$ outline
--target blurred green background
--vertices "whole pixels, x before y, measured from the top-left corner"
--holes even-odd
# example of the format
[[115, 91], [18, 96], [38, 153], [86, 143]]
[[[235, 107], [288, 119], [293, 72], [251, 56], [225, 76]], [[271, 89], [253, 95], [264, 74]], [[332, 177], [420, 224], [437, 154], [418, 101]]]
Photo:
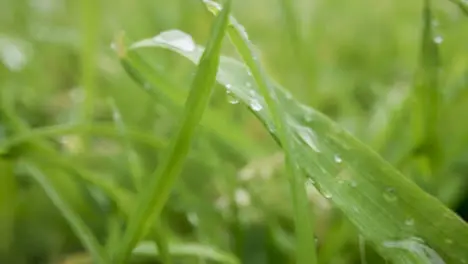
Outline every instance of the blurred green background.
[[[138, 193], [138, 187], [132, 183], [132, 174], [149, 175], [158, 165], [163, 144], [172, 136], [181, 113], [169, 108], [163, 98], [149, 96], [128, 77], [111, 47], [114, 37], [121, 31], [134, 40], [152, 37], [164, 30], [180, 29], [191, 34], [197, 43], [205, 44], [212, 19], [199, 0], [113, 0], [0, 0], [0, 147], [23, 133], [19, 128], [26, 125], [33, 129], [58, 125], [72, 127], [65, 133], [52, 133], [47, 137], [36, 137], [27, 142], [50, 145], [50, 153], [25, 142], [3, 150], [0, 159], [0, 263], [87, 263], [87, 255], [64, 219], [42, 190], [19, 165], [24, 160], [34, 160], [59, 182], [66, 199], [103, 242], [109, 239], [109, 230], [123, 224], [123, 218], [110, 198], [79, 175], [83, 170], [94, 177], [105, 178], [134, 193]], [[422, 17], [423, 1], [382, 0], [328, 1], [234, 0], [233, 13], [246, 28], [270, 74], [299, 100], [323, 112], [374, 149], [423, 188], [468, 219], [468, 18], [456, 5], [446, 0], [433, 1], [432, 27], [439, 52], [436, 87], [440, 101], [436, 109], [437, 150], [424, 148], [407, 119], [412, 113], [411, 98], [417, 70], [420, 66], [423, 28]], [[232, 137], [244, 144], [234, 149], [236, 142], [224, 142], [200, 128], [181, 178], [163, 213], [162, 225], [170, 241], [203, 243], [236, 254], [243, 263], [293, 263], [294, 250], [292, 209], [280, 150], [261, 123], [242, 105], [234, 103], [219, 86], [212, 98], [210, 108], [238, 129]], [[347, 219], [313, 188], [309, 186], [310, 205], [315, 212], [316, 230], [319, 263], [359, 263], [365, 254], [368, 263], [386, 263], [359, 239], [359, 235]], [[154, 66], [164, 71], [168, 82], [185, 94], [193, 75], [194, 66], [184, 59], [168, 51], [152, 50], [142, 53]], [[123, 123], [141, 139], [128, 140], [114, 123], [116, 115], [120, 115]], [[176, 263], [211, 263], [194, 257], [178, 258]], [[97, 126], [84, 136], [83, 129], [74, 124]], [[237, 57], [232, 47], [225, 45], [224, 54]], [[153, 259], [140, 258], [134, 262], [159, 263]]]

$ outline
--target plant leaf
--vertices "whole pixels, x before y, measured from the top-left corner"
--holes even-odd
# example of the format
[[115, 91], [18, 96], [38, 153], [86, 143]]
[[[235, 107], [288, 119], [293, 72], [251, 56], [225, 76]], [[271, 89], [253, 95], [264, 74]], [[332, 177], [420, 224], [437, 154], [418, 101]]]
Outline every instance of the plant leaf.
[[[375, 152], [352, 136], [329, 118], [313, 109], [302, 104], [295, 99], [279, 85], [275, 84], [276, 101], [284, 106], [287, 122], [293, 132], [289, 136], [295, 139], [294, 149], [297, 153], [295, 162], [301, 167], [316, 184], [320, 191], [334, 203], [359, 229], [364, 238], [384, 257], [397, 263], [435, 263], [434, 254], [421, 254], [421, 252], [431, 252], [437, 254], [448, 263], [459, 263], [468, 262], [468, 227], [458, 216], [435, 198], [425, 192], [406, 178]], [[274, 137], [278, 138], [273, 119], [268, 112], [264, 97], [259, 95], [252, 75], [245, 65], [231, 58], [221, 57], [217, 81], [228, 88], [242, 102], [247, 105], [266, 126]], [[203, 49], [199, 45], [195, 51], [188, 52], [167, 42], [159, 43], [145, 41], [134, 44], [132, 48], [152, 46], [167, 47], [196, 63], [196, 53], [200, 54]], [[422, 249], [415, 253], [414, 248]]]
[[152, 222], [161, 211], [180, 172], [184, 161], [189, 151], [191, 140], [197, 126], [200, 121], [209, 101], [212, 89], [216, 80], [216, 73], [218, 68], [220, 51], [225, 30], [228, 24], [229, 12], [229, 4], [221, 13], [213, 24], [211, 36], [208, 42], [207, 47], [201, 58], [197, 71], [192, 83], [191, 90], [185, 105], [185, 109], [180, 128], [170, 144], [168, 153], [164, 160], [152, 177], [148, 187], [144, 190], [134, 215], [129, 221], [128, 227], [123, 237], [123, 241], [116, 251], [114, 257], [113, 263], [123, 263], [127, 259], [133, 248], [141, 237], [145, 234]]

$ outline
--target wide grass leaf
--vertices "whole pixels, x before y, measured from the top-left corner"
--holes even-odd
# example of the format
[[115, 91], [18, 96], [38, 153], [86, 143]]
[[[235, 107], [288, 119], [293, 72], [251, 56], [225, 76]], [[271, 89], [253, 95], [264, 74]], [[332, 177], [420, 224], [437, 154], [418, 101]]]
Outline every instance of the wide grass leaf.
[[116, 249], [113, 261], [115, 263], [124, 263], [138, 241], [146, 232], [152, 224], [154, 220], [161, 211], [181, 170], [186, 157], [189, 151], [193, 135], [197, 126], [200, 121], [209, 101], [210, 96], [215, 83], [219, 60], [220, 51], [225, 30], [228, 24], [229, 12], [229, 5], [218, 17], [214, 23], [211, 36], [208, 42], [207, 47], [201, 58], [197, 71], [193, 80], [189, 96], [186, 102], [180, 128], [171, 142], [168, 152], [158, 169], [152, 176], [148, 185], [139, 201], [135, 212], [132, 218], [130, 218], [127, 229], [123, 237], [122, 243]]
[[[468, 263], [468, 226], [453, 212], [432, 196], [425, 192], [399, 172], [376, 153], [323, 114], [297, 101], [279, 85], [275, 84], [276, 103], [283, 105], [287, 122], [292, 132], [289, 136], [294, 138], [295, 162], [306, 172], [317, 188], [357, 226], [364, 238], [384, 257], [396, 263], [438, 263], [442, 259], [447, 263]], [[274, 120], [270, 114], [264, 97], [260, 95], [251, 72], [244, 64], [228, 57], [221, 57], [217, 80], [242, 102], [248, 106], [278, 140], [277, 130]], [[155, 46], [171, 49], [196, 63], [204, 48], [198, 46], [195, 50], [187, 51], [177, 45], [172, 45], [173, 41], [165, 41], [167, 34], [176, 35], [185, 38], [189, 36], [180, 31], [162, 32], [158, 37], [133, 44], [133, 48]], [[236, 25], [228, 30], [239, 30]], [[231, 17], [231, 23], [236, 23]]]

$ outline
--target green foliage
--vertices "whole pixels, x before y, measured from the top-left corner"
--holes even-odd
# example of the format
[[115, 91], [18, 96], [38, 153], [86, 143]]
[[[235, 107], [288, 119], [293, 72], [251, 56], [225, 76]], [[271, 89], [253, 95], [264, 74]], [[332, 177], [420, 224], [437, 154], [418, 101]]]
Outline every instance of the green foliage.
[[[462, 0], [378, 1], [234, 0], [231, 15], [213, 17], [207, 9], [216, 15], [222, 5], [209, 1], [192, 0], [90, 1], [6, 1], [0, 3], [0, 263], [279, 263], [467, 263], [468, 227], [455, 212], [467, 219], [466, 208], [468, 164], [468, 123], [463, 121], [468, 110], [468, 49], [467, 2]], [[217, 47], [207, 49], [195, 43], [210, 43]], [[230, 38], [220, 49], [223, 34]]]

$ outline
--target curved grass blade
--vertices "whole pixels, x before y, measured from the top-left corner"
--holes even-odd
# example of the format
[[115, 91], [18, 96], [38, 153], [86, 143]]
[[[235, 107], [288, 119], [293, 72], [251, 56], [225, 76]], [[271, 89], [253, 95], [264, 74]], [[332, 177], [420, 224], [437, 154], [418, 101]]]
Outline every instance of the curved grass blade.
[[[73, 124], [55, 125], [31, 129], [12, 138], [0, 145], [0, 154], [8, 153], [9, 149], [16, 147], [27, 142], [31, 142], [39, 138], [58, 136], [74, 133], [90, 134], [118, 138], [122, 135], [111, 125], [104, 123], [95, 123], [91, 125], [79, 124]], [[127, 127], [126, 134], [131, 139], [136, 142], [142, 143], [157, 150], [161, 149], [166, 143], [163, 139], [159, 139], [154, 135], [151, 136], [144, 132], [139, 130]]]
[[[191, 243], [181, 243], [179, 244], [171, 244], [169, 247], [169, 251], [171, 255], [176, 256], [193, 256], [212, 261], [229, 264], [240, 264], [236, 257], [230, 254], [213, 248], [214, 247], [199, 244]], [[161, 255], [152, 242], [142, 242], [133, 250], [132, 254], [138, 256], [148, 256], [155, 257]]]
[[[292, 132], [289, 136], [294, 137], [295, 141], [294, 149], [297, 153], [295, 162], [306, 172], [323, 194], [333, 202], [359, 229], [364, 238], [384, 257], [397, 263], [433, 263], [438, 259], [432, 254], [421, 254], [425, 252], [435, 252], [447, 263], [459, 263], [468, 262], [468, 227], [458, 216], [439, 201], [422, 190], [406, 178], [376, 153], [351, 135], [323, 114], [300, 103], [280, 86], [275, 84], [276, 101], [284, 105], [288, 124]], [[248, 106], [270, 131], [273, 137], [277, 137], [273, 119], [266, 110], [265, 100], [256, 90], [251, 72], [242, 63], [226, 57], [221, 57], [220, 68], [217, 81], [225, 86], [242, 102]], [[171, 49], [193, 61], [193, 55], [172, 45]], [[166, 47], [171, 43], [165, 43]]]
[[220, 51], [229, 16], [229, 4], [221, 13], [213, 24], [211, 36], [208, 42], [207, 47], [200, 60], [199, 66], [193, 80], [189, 96], [186, 102], [184, 114], [181, 122], [181, 126], [171, 143], [168, 153], [161, 165], [154, 174], [138, 205], [134, 215], [130, 220], [121, 245], [117, 249], [114, 256], [113, 263], [122, 263], [126, 260], [139, 239], [144, 235], [151, 223], [160, 212], [164, 205], [175, 182], [190, 148], [190, 143], [196, 128], [201, 119], [209, 100], [216, 78], [216, 73], [218, 68]]
[[[184, 93], [176, 86], [167, 80], [164, 73], [157, 69], [151, 66], [138, 54], [130, 49], [126, 52], [118, 51], [123, 68], [132, 79], [145, 91], [153, 98], [163, 101], [170, 110], [179, 113], [182, 107], [184, 99]], [[204, 127], [217, 138], [221, 139], [226, 145], [248, 159], [253, 157], [262, 152], [256, 143], [249, 138], [241, 136], [244, 133], [237, 127], [232, 125], [227, 118], [218, 112], [207, 109], [201, 123]], [[184, 39], [184, 47], [186, 51], [190, 51], [192, 47], [193, 41], [190, 36]], [[200, 58], [201, 53], [197, 53], [197, 57], [192, 58], [198, 62]]]
[[[304, 180], [302, 173], [297, 166], [289, 162], [289, 169], [293, 171], [291, 181], [291, 189], [293, 196], [297, 214], [296, 219], [299, 219], [297, 233], [299, 236], [298, 244], [302, 248], [297, 252], [302, 257], [298, 257], [299, 263], [315, 263], [315, 250], [313, 234], [305, 189]], [[163, 47], [181, 53], [195, 63], [199, 60], [200, 55], [203, 51], [203, 47], [197, 46], [191, 50], [185, 50], [183, 46], [177, 45], [186, 39], [191, 37], [186, 34], [177, 30], [170, 30], [162, 33], [156, 37], [151, 39], [143, 40], [132, 45], [130, 49], [135, 49], [145, 47]], [[247, 89], [238, 93], [233, 91], [235, 95], [249, 102], [250, 109], [257, 115], [264, 115], [267, 111], [268, 107], [277, 105], [270, 102], [270, 104], [265, 104], [265, 100], [259, 96], [257, 91], [253, 89]], [[232, 86], [238, 82], [235, 76], [230, 74], [231, 70], [234, 70], [239, 67], [243, 67], [241, 64], [229, 58], [221, 57], [220, 65], [221, 65], [217, 78], [229, 91]], [[277, 118], [276, 123], [285, 123], [281, 108], [273, 109]], [[250, 80], [242, 84], [248, 87], [254, 87], [256, 82], [262, 82], [264, 88], [270, 85], [261, 80]], [[282, 126], [284, 135], [289, 134], [288, 125]], [[259, 71], [252, 70], [252, 76], [256, 77], [260, 75]], [[264, 89], [263, 94], [274, 92], [274, 90], [266, 91]], [[293, 155], [294, 152], [291, 148], [289, 152]], [[289, 142], [289, 137], [284, 139]]]
[[35, 180], [39, 183], [46, 193], [51, 200], [55, 205], [61, 212], [64, 217], [69, 223], [74, 232], [84, 245], [91, 254], [96, 262], [104, 264], [109, 262], [104, 250], [95, 237], [91, 231], [85, 224], [77, 214], [73, 211], [63, 199], [56, 186], [43, 174], [41, 170], [30, 164], [24, 164], [27, 170]]

